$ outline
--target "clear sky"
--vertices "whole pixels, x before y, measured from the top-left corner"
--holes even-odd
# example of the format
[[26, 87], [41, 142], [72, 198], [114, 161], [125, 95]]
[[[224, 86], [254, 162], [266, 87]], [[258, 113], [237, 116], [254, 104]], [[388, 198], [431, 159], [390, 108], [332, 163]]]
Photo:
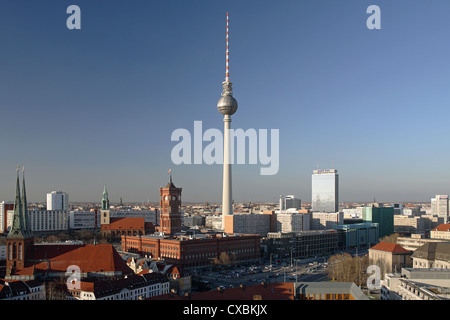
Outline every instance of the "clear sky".
[[[183, 201], [221, 201], [222, 165], [174, 165], [171, 160], [171, 132], [180, 127], [193, 132], [194, 121], [201, 120], [204, 128], [223, 128], [222, 117], [216, 108], [225, 74], [225, 45], [226, 11], [230, 14], [230, 75], [239, 108], [232, 121], [232, 128], [280, 129], [280, 167], [277, 175], [263, 176], [259, 174], [260, 165], [233, 165], [233, 197], [235, 201], [277, 201], [280, 194], [293, 194], [308, 203], [311, 199], [311, 175], [318, 162], [320, 168], [336, 167], [340, 175], [340, 201], [427, 201], [436, 194], [450, 194], [450, 148], [448, 142], [450, 130], [450, 25], [448, 21], [449, 0], [347, 0], [343, 1], [291, 0], [274, 1], [262, 0], [162, 0], [122, 1], [85, 0], [0, 1], [0, 200], [14, 200], [16, 165], [25, 166], [29, 201], [45, 201], [45, 194], [55, 189], [68, 192], [70, 201], [100, 201], [104, 183], [108, 188], [111, 201], [159, 201], [159, 188], [168, 182], [168, 169], [172, 168], [174, 184], [183, 188]], [[73, 3], [81, 8], [81, 30], [68, 30], [66, 8]], [[366, 8], [373, 3], [381, 8], [381, 30], [368, 30]]]

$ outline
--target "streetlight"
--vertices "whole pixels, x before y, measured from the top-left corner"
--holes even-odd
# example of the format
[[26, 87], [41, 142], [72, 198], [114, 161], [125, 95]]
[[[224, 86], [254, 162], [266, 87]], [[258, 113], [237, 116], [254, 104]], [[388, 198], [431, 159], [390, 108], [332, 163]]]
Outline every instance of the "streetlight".
[[291, 263], [290, 265], [292, 268], [293, 264], [293, 248], [291, 248]]
[[273, 253], [270, 253], [270, 272], [272, 269], [272, 257]]

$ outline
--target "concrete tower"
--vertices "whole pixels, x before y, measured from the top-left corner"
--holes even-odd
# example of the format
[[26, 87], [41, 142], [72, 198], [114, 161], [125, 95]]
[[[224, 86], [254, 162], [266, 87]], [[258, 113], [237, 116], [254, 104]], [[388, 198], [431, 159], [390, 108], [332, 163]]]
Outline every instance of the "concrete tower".
[[229, 77], [229, 31], [228, 33], [229, 16], [227, 11], [227, 21], [226, 44], [226, 74], [225, 81], [221, 83], [223, 87], [221, 97], [216, 105], [219, 111], [224, 117], [224, 147], [223, 178], [222, 216], [222, 227], [225, 228], [225, 217], [233, 214], [232, 197], [232, 182], [230, 142], [230, 131], [231, 117], [237, 110], [238, 104], [232, 93], [232, 84]]

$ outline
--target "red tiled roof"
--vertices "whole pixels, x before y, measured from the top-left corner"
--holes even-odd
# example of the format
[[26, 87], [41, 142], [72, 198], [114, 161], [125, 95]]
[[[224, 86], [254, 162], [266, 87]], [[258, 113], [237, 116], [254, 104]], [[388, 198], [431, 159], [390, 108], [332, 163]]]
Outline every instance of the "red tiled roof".
[[104, 230], [145, 230], [146, 225], [145, 222], [145, 218], [143, 217], [127, 217], [123, 218], [111, 218], [110, 223], [109, 225], [101, 225], [101, 229]]
[[295, 295], [293, 282], [289, 283], [271, 283], [263, 285], [262, 284], [256, 285], [232, 288], [228, 288], [220, 290], [213, 290], [191, 294], [190, 297], [168, 294], [153, 297], [148, 300], [224, 300], [253, 300], [257, 299], [268, 300], [294, 300]]
[[376, 250], [389, 252], [394, 253], [406, 253], [411, 252], [398, 245], [393, 243], [381, 242], [376, 245], [370, 248], [372, 250]]
[[84, 245], [73, 245], [63, 244], [64, 245], [53, 244], [41, 245], [35, 245], [28, 260], [28, 266], [22, 270], [18, 270], [15, 274], [22, 275], [33, 274], [33, 268], [44, 271], [49, 270], [59, 272], [66, 272], [69, 266], [74, 265], [78, 266], [82, 273], [87, 272], [107, 272], [120, 271], [124, 274], [130, 274], [132, 271], [111, 244]]
[[441, 224], [436, 227], [437, 228], [432, 229], [432, 231], [450, 231], [450, 224]]

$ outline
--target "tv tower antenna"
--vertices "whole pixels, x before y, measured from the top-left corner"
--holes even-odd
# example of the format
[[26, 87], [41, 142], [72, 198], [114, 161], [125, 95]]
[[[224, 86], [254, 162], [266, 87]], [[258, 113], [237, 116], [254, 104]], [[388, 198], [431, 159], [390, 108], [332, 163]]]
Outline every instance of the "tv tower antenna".
[[227, 20], [226, 37], [226, 74], [225, 81], [228, 82], [229, 82], [229, 14], [227, 11]]

